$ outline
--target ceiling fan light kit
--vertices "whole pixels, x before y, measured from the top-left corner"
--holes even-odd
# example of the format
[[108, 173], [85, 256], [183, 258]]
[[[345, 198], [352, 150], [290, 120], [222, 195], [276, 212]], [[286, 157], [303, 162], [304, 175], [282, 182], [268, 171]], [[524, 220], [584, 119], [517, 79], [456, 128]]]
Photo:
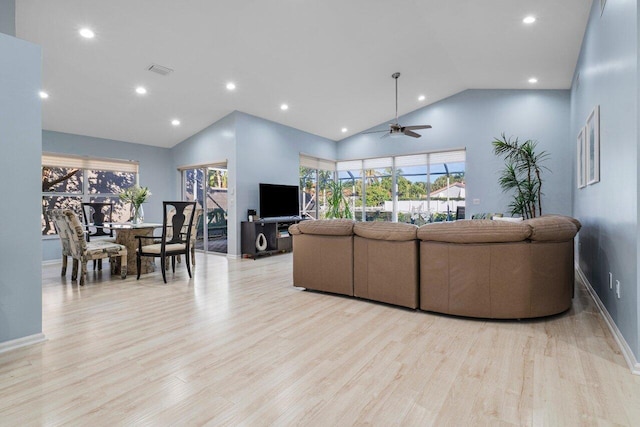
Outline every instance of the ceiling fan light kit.
[[389, 124], [389, 131], [375, 131], [363, 132], [363, 134], [385, 132], [381, 138], [391, 137], [394, 138], [398, 138], [404, 136], [409, 136], [415, 138], [419, 138], [422, 136], [413, 130], [428, 129], [433, 127], [430, 125], [424, 125], [402, 126], [399, 124], [398, 117], [398, 79], [401, 73], [397, 72], [391, 76], [395, 81], [395, 98], [396, 102], [395, 115], [395, 122]]

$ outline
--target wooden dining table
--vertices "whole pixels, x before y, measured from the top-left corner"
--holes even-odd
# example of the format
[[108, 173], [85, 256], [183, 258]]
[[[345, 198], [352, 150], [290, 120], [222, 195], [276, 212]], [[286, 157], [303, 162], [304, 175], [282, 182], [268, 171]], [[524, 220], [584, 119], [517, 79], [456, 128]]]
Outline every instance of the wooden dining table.
[[[113, 229], [116, 234], [116, 243], [123, 245], [127, 248], [127, 275], [137, 275], [136, 251], [138, 247], [136, 236], [153, 236], [155, 228], [162, 228], [163, 223], [142, 223], [136, 224], [127, 222], [125, 223], [104, 223], [105, 228]], [[142, 257], [141, 262], [141, 274], [149, 273], [155, 271], [155, 259], [150, 257]], [[118, 258], [116, 264], [116, 272], [120, 273], [121, 269], [120, 262]], [[149, 244], [149, 242], [143, 242], [143, 244]]]

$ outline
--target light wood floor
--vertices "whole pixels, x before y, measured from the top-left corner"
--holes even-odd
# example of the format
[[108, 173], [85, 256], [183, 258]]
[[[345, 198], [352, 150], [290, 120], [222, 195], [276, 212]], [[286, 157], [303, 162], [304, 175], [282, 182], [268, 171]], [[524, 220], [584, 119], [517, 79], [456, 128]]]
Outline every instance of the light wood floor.
[[94, 426], [135, 425], [302, 425], [306, 426], [393, 425], [422, 426], [535, 425], [558, 426], [597, 425], [640, 425], [640, 377], [631, 374], [586, 291], [579, 286], [572, 311], [550, 319], [534, 321], [481, 321], [416, 312], [364, 301], [298, 290], [291, 285], [292, 255], [286, 254], [254, 261], [199, 255], [194, 279], [189, 281], [183, 264], [165, 286], [157, 271], [141, 280], [110, 278], [108, 266], [101, 274], [91, 272], [83, 289], [59, 276], [59, 265], [43, 267], [43, 330], [49, 341], [0, 355], [0, 425], [71, 425]]

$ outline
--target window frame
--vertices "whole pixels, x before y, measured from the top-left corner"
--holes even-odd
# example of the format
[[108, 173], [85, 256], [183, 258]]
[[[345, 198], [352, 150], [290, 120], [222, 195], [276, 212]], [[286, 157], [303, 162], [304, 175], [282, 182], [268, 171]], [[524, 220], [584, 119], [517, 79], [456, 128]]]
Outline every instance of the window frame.
[[[70, 155], [63, 155], [51, 153], [43, 153], [41, 164], [41, 175], [44, 167], [54, 168], [79, 169], [82, 171], [82, 191], [77, 193], [50, 191], [41, 191], [41, 202], [47, 197], [79, 198], [81, 203], [90, 202], [95, 199], [114, 198], [118, 198], [118, 193], [90, 193], [89, 174], [90, 171], [110, 172], [133, 173], [134, 177], [134, 185], [139, 184], [139, 162], [131, 160], [126, 160]], [[51, 240], [59, 238], [56, 232], [53, 234], [41, 235], [42, 240]]]
[[[342, 181], [350, 179], [355, 182], [360, 181], [361, 201], [361, 206], [352, 205], [352, 211], [356, 220], [359, 213], [362, 222], [367, 220], [367, 187], [372, 184], [367, 184], [366, 171], [382, 167], [391, 168], [391, 201], [392, 205], [391, 222], [398, 222], [399, 207], [398, 192], [398, 176], [405, 176], [405, 174], [398, 175], [398, 171], [404, 166], [424, 166], [426, 174], [426, 204], [430, 213], [432, 202], [437, 204], [437, 200], [432, 200], [431, 177], [441, 173], [433, 173], [432, 166], [443, 164], [455, 164], [460, 163], [465, 164], [462, 173], [466, 176], [466, 148], [455, 149], [411, 154], [403, 154], [362, 159], [332, 161], [318, 158], [300, 153], [299, 168], [315, 169], [315, 187], [318, 188], [318, 176], [320, 170], [326, 170], [332, 164], [332, 172], [335, 180]], [[359, 170], [359, 177], [345, 178], [340, 176], [342, 172], [348, 173]], [[319, 217], [318, 204], [316, 202], [315, 215]], [[410, 163], [404, 164], [398, 161], [403, 159]], [[300, 204], [300, 212], [303, 213], [303, 208]], [[448, 213], [447, 220], [451, 219]], [[466, 205], [466, 193], [464, 199]]]

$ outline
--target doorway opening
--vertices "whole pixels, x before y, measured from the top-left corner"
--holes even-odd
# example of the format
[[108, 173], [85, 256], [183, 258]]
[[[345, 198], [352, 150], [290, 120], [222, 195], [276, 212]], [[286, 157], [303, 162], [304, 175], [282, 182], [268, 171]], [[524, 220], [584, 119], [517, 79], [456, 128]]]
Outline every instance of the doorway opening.
[[228, 253], [227, 234], [228, 194], [228, 175], [226, 162], [221, 164], [213, 164], [181, 169], [182, 175], [182, 196], [184, 200], [197, 201], [198, 205], [204, 209], [198, 225], [195, 248], [206, 253]]

